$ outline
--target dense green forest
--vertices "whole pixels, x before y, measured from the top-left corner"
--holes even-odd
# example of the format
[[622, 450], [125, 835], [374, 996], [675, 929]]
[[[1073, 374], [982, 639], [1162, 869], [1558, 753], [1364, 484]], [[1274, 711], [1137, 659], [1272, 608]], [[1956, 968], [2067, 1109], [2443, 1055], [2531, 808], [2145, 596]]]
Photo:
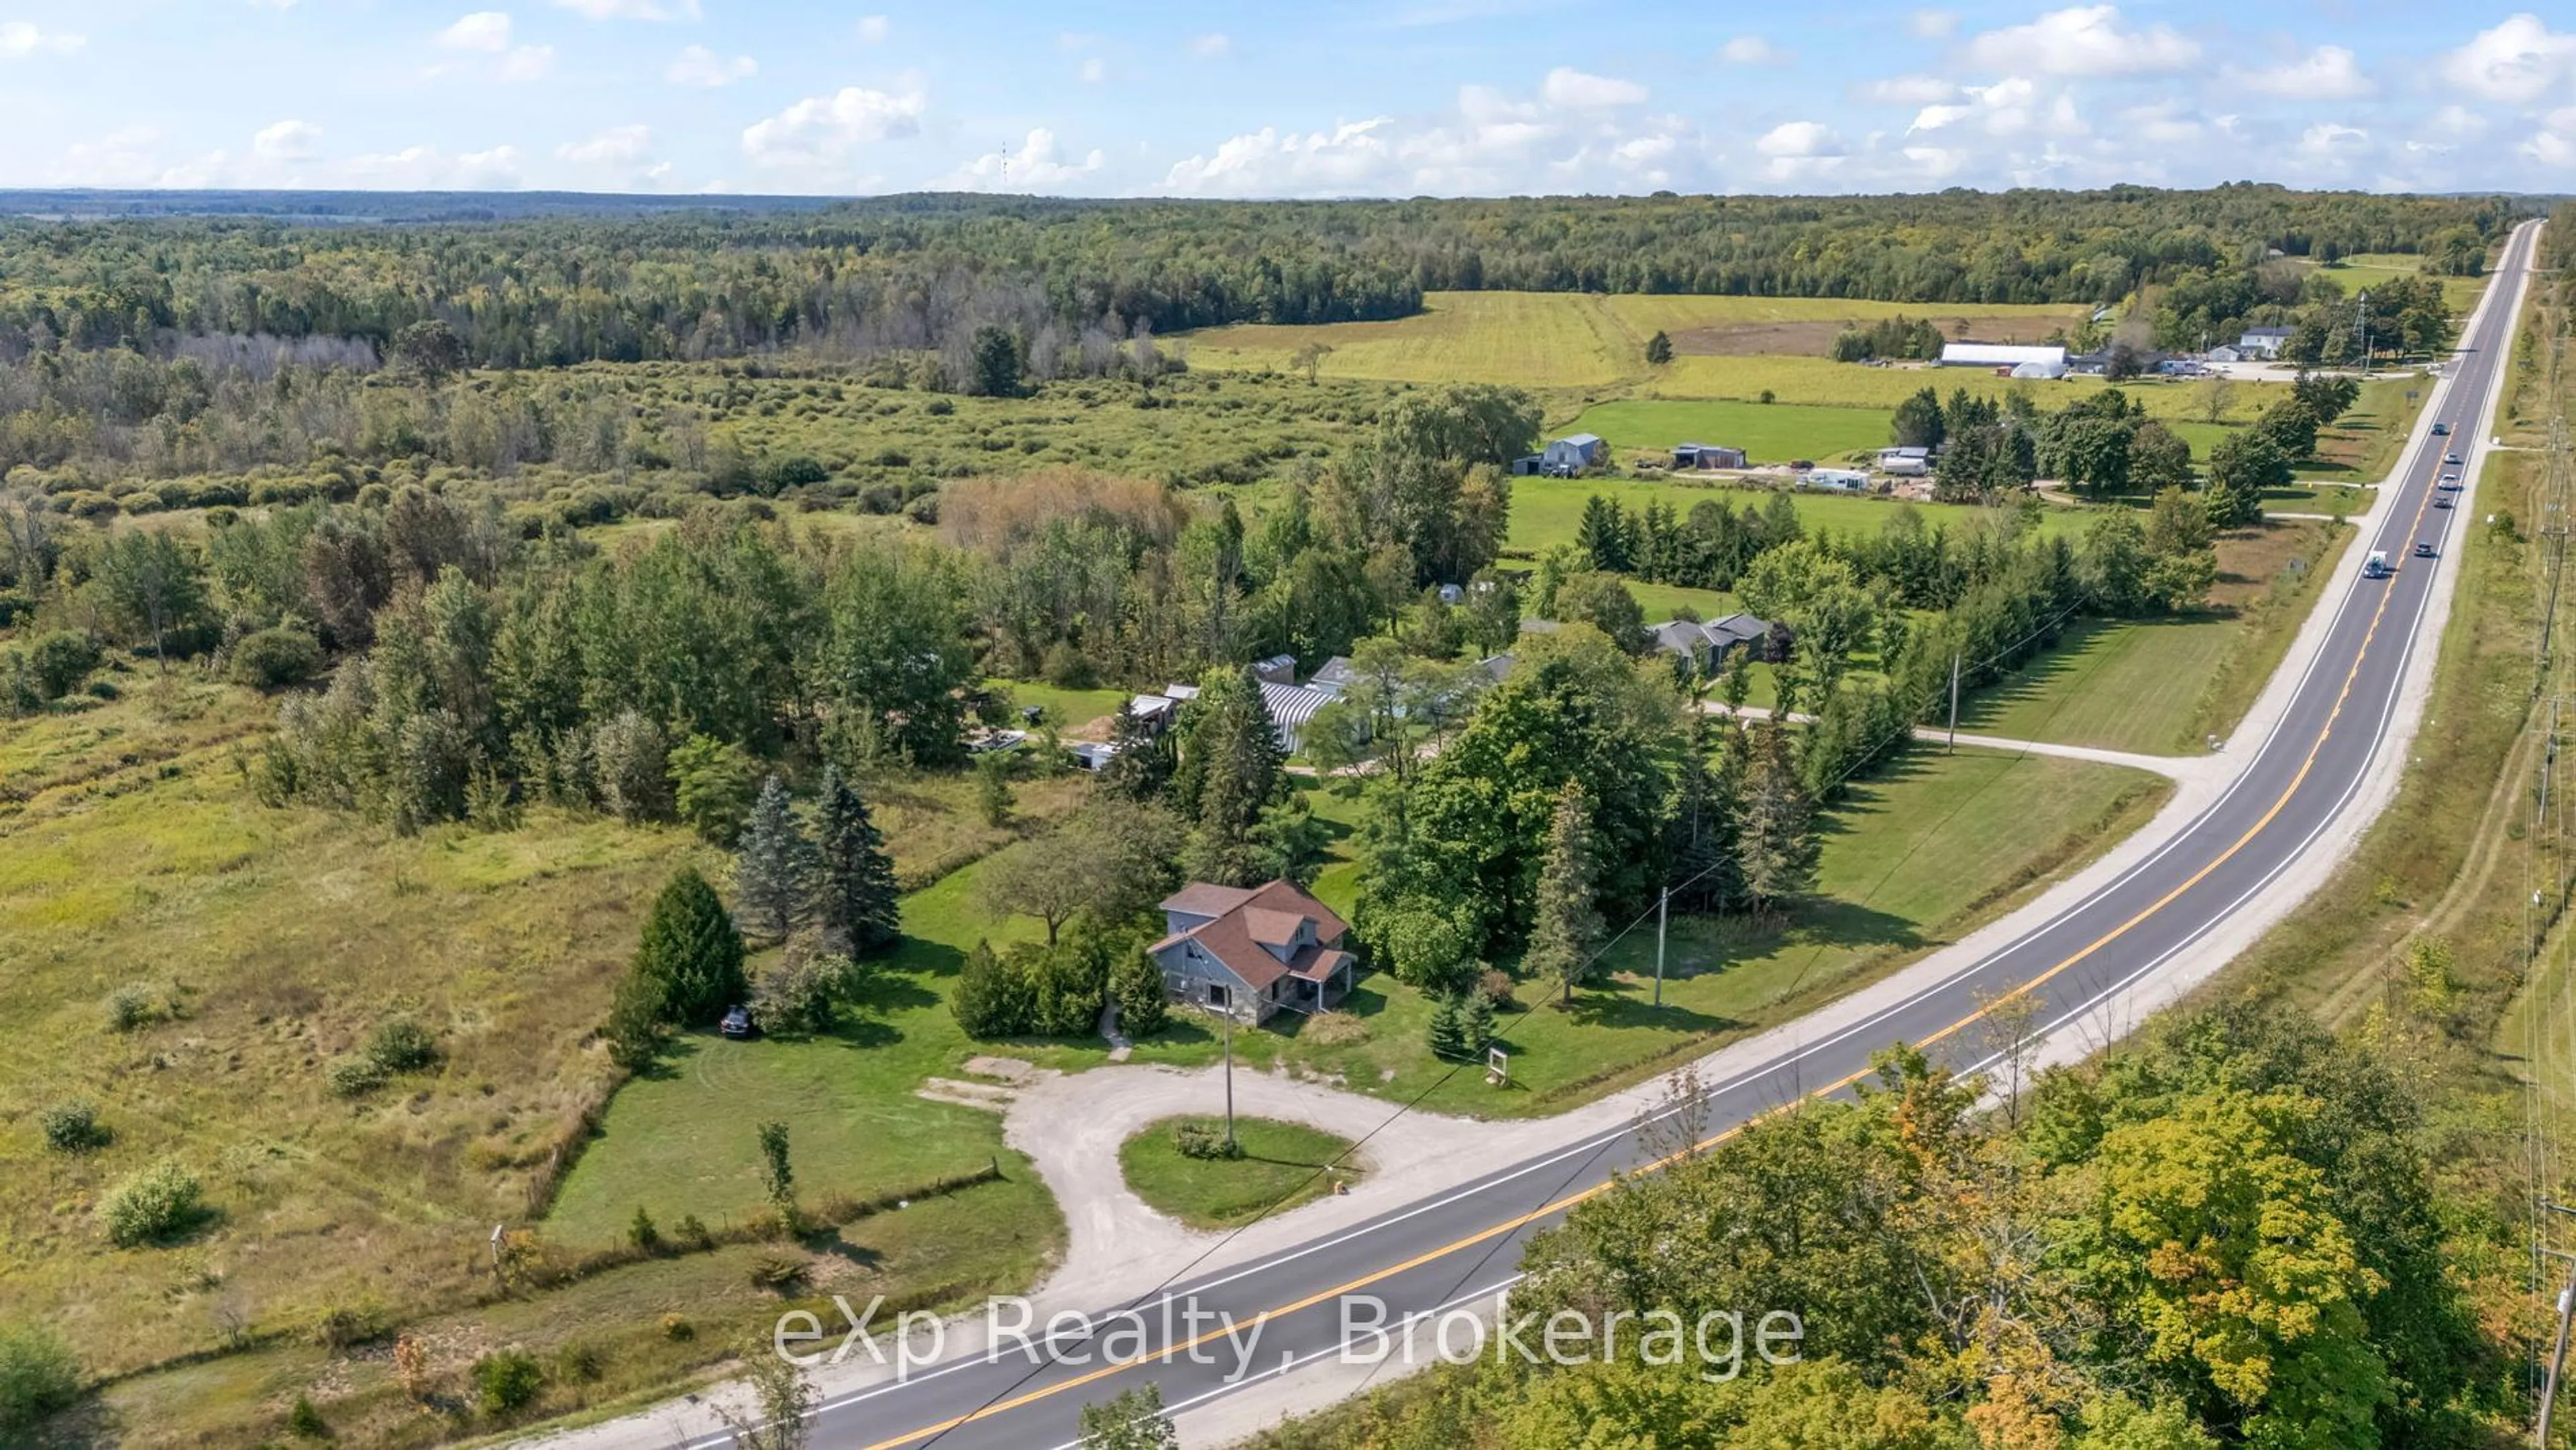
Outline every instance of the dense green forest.
[[890, 349], [947, 349], [955, 362], [978, 326], [1015, 331], [1044, 375], [1083, 368], [1134, 335], [1242, 321], [1298, 323], [1398, 317], [1417, 310], [1424, 291], [1496, 289], [1843, 297], [1932, 302], [2118, 301], [2143, 286], [2214, 278], [2254, 296], [2272, 254], [2327, 260], [2359, 252], [2420, 252], [2437, 271], [2473, 273], [2516, 207], [2506, 200], [2391, 197], [2237, 185], [2208, 191], [1964, 192], [1877, 198], [1675, 197], [1299, 203], [1084, 202], [933, 196], [880, 198], [822, 210], [319, 227], [264, 220], [11, 221], [0, 225], [0, 361], [67, 345], [168, 351], [175, 339], [222, 336], [344, 339], [382, 348], [414, 322], [444, 320], [463, 341], [463, 362], [502, 367], [725, 356], [792, 346], [852, 357]]

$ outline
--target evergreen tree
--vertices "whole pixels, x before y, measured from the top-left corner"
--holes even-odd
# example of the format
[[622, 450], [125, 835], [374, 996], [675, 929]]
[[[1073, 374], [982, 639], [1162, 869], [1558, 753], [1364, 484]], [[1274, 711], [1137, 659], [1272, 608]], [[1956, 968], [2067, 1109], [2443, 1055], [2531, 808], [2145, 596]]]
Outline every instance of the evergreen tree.
[[1116, 751], [1099, 773], [1099, 787], [1105, 793], [1128, 801], [1146, 801], [1160, 796], [1173, 778], [1173, 755], [1169, 736], [1150, 728], [1123, 702], [1115, 718], [1110, 742]]
[[1624, 509], [1614, 500], [1595, 494], [1588, 498], [1579, 523], [1576, 539], [1577, 547], [1589, 558], [1592, 570], [1608, 572], [1626, 572], [1634, 566], [1634, 528]]
[[1496, 1012], [1493, 1000], [1481, 991], [1471, 990], [1463, 998], [1458, 1009], [1458, 1029], [1465, 1056], [1472, 1058], [1481, 1056], [1496, 1038]]
[[1277, 859], [1255, 832], [1265, 813], [1285, 790], [1284, 759], [1258, 681], [1249, 668], [1212, 678], [1191, 708], [1175, 787], [1194, 828], [1185, 870], [1193, 879], [1238, 886], [1257, 884]]
[[710, 1025], [747, 996], [742, 937], [714, 890], [694, 868], [681, 868], [656, 899], [643, 931], [634, 966], [635, 973], [658, 987], [661, 1019], [692, 1025]]
[[981, 1039], [1022, 1035], [1029, 1030], [1032, 1007], [1022, 978], [1009, 971], [987, 942], [980, 939], [961, 969], [950, 999], [953, 1014], [968, 1036]]
[[736, 865], [736, 892], [744, 912], [755, 928], [772, 941], [784, 942], [810, 910], [815, 851], [794, 812], [792, 799], [783, 781], [773, 773], [765, 779], [742, 834]]
[[1527, 977], [1557, 984], [1567, 1005], [1600, 945], [1605, 929], [1597, 908], [1596, 889], [1599, 873], [1589, 795], [1579, 780], [1569, 780], [1559, 794], [1537, 885], [1535, 921], [1523, 965]]
[[1467, 1044], [1464, 1021], [1464, 1005], [1458, 997], [1444, 997], [1436, 1003], [1428, 1028], [1428, 1045], [1435, 1058], [1454, 1060], [1464, 1059], [1472, 1055]]
[[866, 803], [836, 767], [826, 768], [817, 813], [818, 848], [816, 854], [818, 886], [815, 914], [829, 949], [854, 954], [876, 951], [900, 938], [899, 893], [890, 857]]
[[1757, 911], [1794, 897], [1812, 885], [1820, 848], [1812, 810], [1784, 732], [1775, 721], [1756, 727], [1741, 796], [1737, 857], [1745, 888]]
[[1695, 715], [1690, 727], [1690, 742], [1677, 765], [1667, 828], [1667, 850], [1674, 878], [1673, 904], [1687, 911], [1712, 911], [1738, 896], [1741, 879], [1735, 867], [1736, 837], [1735, 760], [1743, 733], [1729, 726], [1726, 764], [1713, 768], [1708, 755], [1717, 744], [1715, 723], [1705, 714]]
[[1141, 949], [1123, 950], [1112, 962], [1109, 993], [1118, 1002], [1121, 1031], [1130, 1038], [1149, 1036], [1164, 1030], [1169, 1020], [1169, 989], [1158, 964]]
[[1672, 344], [1666, 332], [1659, 329], [1649, 339], [1645, 349], [1645, 359], [1650, 365], [1661, 366], [1670, 362], [1673, 356]]
[[603, 1033], [612, 1062], [629, 1073], [644, 1072], [654, 1065], [665, 1042], [666, 994], [659, 979], [642, 972], [640, 962], [619, 982]]

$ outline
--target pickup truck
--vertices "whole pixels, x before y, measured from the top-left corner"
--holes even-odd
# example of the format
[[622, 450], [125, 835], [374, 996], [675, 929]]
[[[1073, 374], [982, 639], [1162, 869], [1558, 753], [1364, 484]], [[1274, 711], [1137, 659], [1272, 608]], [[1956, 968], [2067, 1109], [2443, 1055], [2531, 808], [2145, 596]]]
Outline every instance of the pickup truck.
[[2384, 579], [2390, 577], [2393, 572], [2385, 551], [2373, 550], [2367, 555], [2363, 568], [2363, 576], [2368, 579]]

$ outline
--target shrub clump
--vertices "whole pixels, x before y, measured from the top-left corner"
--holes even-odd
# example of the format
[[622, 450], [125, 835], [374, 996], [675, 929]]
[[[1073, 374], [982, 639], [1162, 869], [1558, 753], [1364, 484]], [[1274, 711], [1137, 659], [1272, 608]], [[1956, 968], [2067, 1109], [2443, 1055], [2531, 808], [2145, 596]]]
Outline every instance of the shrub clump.
[[310, 632], [297, 628], [280, 626], [259, 630], [243, 636], [230, 652], [229, 673], [234, 682], [254, 689], [274, 690], [304, 683], [319, 671], [323, 658], [320, 645]]
[[484, 1415], [497, 1417], [512, 1414], [531, 1404], [544, 1387], [543, 1368], [534, 1357], [520, 1350], [512, 1349], [485, 1355], [476, 1361], [472, 1369], [478, 1407]]
[[372, 1034], [365, 1056], [389, 1075], [421, 1071], [436, 1065], [441, 1055], [436, 1039], [418, 1022], [406, 1017], [396, 1017], [381, 1023]]
[[125, 984], [111, 992], [106, 999], [105, 1013], [109, 1029], [123, 1034], [166, 1020], [171, 1014], [167, 996], [149, 983]]
[[1241, 1157], [1240, 1142], [1229, 1141], [1222, 1128], [1211, 1124], [1186, 1121], [1176, 1125], [1174, 1132], [1175, 1147], [1182, 1157], [1198, 1160], [1222, 1160]]
[[58, 1152], [73, 1153], [85, 1152], [103, 1147], [112, 1140], [114, 1134], [98, 1121], [94, 1107], [87, 1102], [68, 1101], [48, 1106], [39, 1115], [39, 1126], [48, 1147]]
[[206, 1213], [200, 1181], [174, 1161], [165, 1159], [124, 1179], [112, 1189], [100, 1207], [100, 1219], [112, 1243], [119, 1247], [136, 1247], [168, 1240], [194, 1226]]
[[326, 1082], [333, 1094], [344, 1097], [358, 1097], [372, 1092], [384, 1085], [390, 1077], [377, 1062], [363, 1054], [338, 1059], [326, 1069]]
[[68, 1346], [49, 1330], [33, 1325], [0, 1324], [0, 1432], [26, 1428], [73, 1402], [80, 1390], [79, 1368]]

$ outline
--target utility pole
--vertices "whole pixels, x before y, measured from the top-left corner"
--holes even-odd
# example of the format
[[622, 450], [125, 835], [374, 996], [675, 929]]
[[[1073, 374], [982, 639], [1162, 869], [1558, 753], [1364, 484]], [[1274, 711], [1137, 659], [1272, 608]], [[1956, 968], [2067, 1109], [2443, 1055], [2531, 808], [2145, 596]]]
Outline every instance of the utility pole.
[[1954, 651], [1953, 666], [1950, 684], [1950, 702], [1947, 745], [1945, 753], [1954, 754], [1959, 710], [1961, 670], [1961, 657]]
[[2369, 319], [2368, 306], [2369, 294], [2366, 289], [2357, 294], [2357, 315], [2360, 343], [2360, 368], [2362, 380], [2366, 381], [2370, 374]]
[[1232, 1025], [1234, 1020], [1230, 993], [1224, 1014], [1223, 1040], [1225, 1099], [1226, 1143], [1229, 1156], [1237, 1149], [1232, 1072], [1233, 1062], [1231, 1050]]
[[[2571, 1279], [2559, 1292], [2556, 1303], [2557, 1324], [2540, 1405], [2534, 1443], [2542, 1450], [2547, 1450], [2557, 1394], [2568, 1347], [2572, 1318], [2576, 1318], [2576, 1267], [2571, 1268]], [[2576, 1210], [2545, 1199], [2540, 1206], [2551, 1214], [2576, 1215]], [[2539, 1251], [2546, 1257], [2576, 1264], [2576, 1254], [2543, 1248]]]
[[[2576, 1268], [2571, 1268], [2571, 1281], [2559, 1291], [2556, 1303], [2556, 1329], [2540, 1406], [2534, 1444], [2541, 1450], [2547, 1450], [2550, 1439], [2554, 1408], [2570, 1335], [2571, 1317], [2576, 1317]], [[2576, 1256], [2553, 1250], [2542, 1250], [2547, 1257], [2576, 1262]]]
[[1660, 1008], [1665, 971], [1666, 930], [1669, 904], [1670, 889], [1668, 885], [1661, 890], [1658, 907], [1657, 942], [1654, 996], [1654, 1005]]

